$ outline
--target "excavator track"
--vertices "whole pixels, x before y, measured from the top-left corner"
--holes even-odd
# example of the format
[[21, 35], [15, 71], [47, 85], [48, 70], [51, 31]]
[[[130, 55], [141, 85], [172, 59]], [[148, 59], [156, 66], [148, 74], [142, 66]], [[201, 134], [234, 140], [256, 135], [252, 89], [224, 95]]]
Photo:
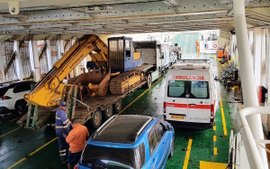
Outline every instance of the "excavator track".
[[141, 71], [137, 70], [133, 70], [126, 72], [122, 73], [118, 76], [112, 79], [111, 78], [110, 85], [110, 92], [113, 94], [119, 94], [119, 95], [128, 93], [132, 91], [133, 89], [142, 84], [145, 80], [144, 75]]

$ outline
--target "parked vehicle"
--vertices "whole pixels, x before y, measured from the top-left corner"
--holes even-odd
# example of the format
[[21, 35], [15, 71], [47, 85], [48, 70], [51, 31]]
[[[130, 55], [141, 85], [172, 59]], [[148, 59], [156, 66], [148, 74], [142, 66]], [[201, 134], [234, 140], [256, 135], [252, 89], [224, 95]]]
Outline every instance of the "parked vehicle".
[[147, 169], [152, 168], [157, 169], [161, 169], [165, 168], [166, 163], [168, 156], [173, 156], [174, 148], [174, 135], [175, 135], [173, 127], [167, 122], [162, 119], [160, 119], [148, 116], [136, 115], [115, 115], [108, 120], [90, 137], [84, 150], [77, 168], [82, 169], [107, 168], [128, 169]]
[[161, 43], [157, 41], [135, 41], [134, 43], [133, 41], [133, 46], [136, 51], [141, 53], [142, 57], [143, 64], [154, 65], [156, 65], [157, 69], [161, 72], [168, 68], [170, 65], [170, 55], [169, 46], [166, 44]]
[[217, 93], [214, 81], [214, 78], [211, 71], [210, 64], [207, 60], [197, 60], [199, 59], [192, 60], [182, 60], [182, 63], [176, 64], [168, 71], [166, 83], [164, 101], [164, 119], [177, 124], [182, 124], [186, 127], [185, 123], [189, 123], [188, 127], [189, 126], [203, 128], [213, 125], [215, 117], [215, 113], [218, 105], [217, 100]]
[[18, 113], [20, 114], [26, 112], [27, 104], [27, 103], [24, 99], [24, 95], [28, 93], [31, 89], [31, 87], [36, 83], [33, 81], [19, 81], [21, 82], [16, 82], [0, 89], [0, 97], [1, 95], [0, 102], [0, 112], [1, 114], [5, 114], [9, 111], [14, 110]]
[[236, 86], [240, 88], [241, 84], [240, 78], [238, 74], [240, 74], [237, 72], [239, 72], [238, 68], [233, 64], [229, 64], [221, 73], [221, 81], [228, 92], [231, 91], [232, 87], [236, 87]]

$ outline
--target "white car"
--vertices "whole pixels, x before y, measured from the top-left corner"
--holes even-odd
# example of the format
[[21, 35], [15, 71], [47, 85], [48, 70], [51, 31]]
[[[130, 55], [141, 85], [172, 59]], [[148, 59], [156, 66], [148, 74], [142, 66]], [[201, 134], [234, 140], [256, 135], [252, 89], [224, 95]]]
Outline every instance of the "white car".
[[5, 87], [1, 88], [0, 91], [1, 96], [0, 101], [0, 112], [1, 114], [5, 114], [10, 111], [13, 110], [20, 114], [26, 112], [27, 104], [27, 103], [24, 99], [24, 95], [28, 93], [31, 90], [32, 86], [36, 83], [33, 81], [19, 81], [21, 82], [17, 82]]

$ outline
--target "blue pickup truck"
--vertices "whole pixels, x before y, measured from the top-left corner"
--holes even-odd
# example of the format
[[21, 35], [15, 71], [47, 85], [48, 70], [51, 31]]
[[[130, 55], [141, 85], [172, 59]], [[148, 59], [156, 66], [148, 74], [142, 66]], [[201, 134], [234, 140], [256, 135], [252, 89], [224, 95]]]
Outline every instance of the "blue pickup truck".
[[137, 115], [115, 115], [105, 122], [89, 139], [83, 152], [79, 164], [74, 168], [85, 169], [99, 169], [103, 168], [112, 169], [161, 169], [165, 168], [166, 162], [169, 156], [172, 156], [174, 151], [174, 139], [175, 133], [173, 127], [167, 122], [162, 119], [147, 116]]

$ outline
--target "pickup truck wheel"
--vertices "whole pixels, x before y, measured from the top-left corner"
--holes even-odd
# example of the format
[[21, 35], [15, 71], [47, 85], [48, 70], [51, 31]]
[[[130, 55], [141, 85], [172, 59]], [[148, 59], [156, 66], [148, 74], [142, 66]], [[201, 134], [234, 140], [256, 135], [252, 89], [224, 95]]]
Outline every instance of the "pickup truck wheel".
[[117, 114], [118, 113], [122, 110], [122, 100], [120, 99], [118, 99], [114, 105], [114, 110]]
[[108, 105], [104, 112], [104, 115], [106, 120], [110, 118], [113, 114], [113, 106], [112, 105]]
[[4, 107], [0, 107], [0, 114], [4, 116], [8, 114], [9, 112], [9, 110], [8, 109]]
[[15, 105], [15, 109], [16, 113], [21, 114], [25, 113], [27, 110], [27, 102], [24, 100], [21, 100], [17, 101]]
[[99, 126], [100, 128], [100, 126], [102, 122], [102, 112], [98, 109], [93, 113], [92, 118], [92, 124], [95, 129], [97, 129]]

